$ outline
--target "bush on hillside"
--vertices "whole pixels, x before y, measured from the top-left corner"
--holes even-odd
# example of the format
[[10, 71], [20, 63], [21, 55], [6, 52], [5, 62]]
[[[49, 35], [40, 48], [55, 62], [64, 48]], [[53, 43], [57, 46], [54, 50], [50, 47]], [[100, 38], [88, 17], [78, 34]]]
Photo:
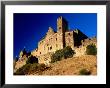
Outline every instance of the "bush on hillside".
[[52, 63], [58, 61], [60, 61], [62, 59], [63, 55], [63, 50], [57, 50], [51, 57], [51, 61]]
[[97, 53], [97, 49], [95, 45], [93, 44], [91, 44], [86, 47], [86, 51], [87, 55], [96, 55]]
[[63, 49], [59, 50], [57, 50], [51, 57], [51, 63], [55, 63], [54, 62], [62, 60], [64, 57], [64, 59], [72, 57], [75, 53], [72, 49], [72, 48], [68, 46]]
[[73, 51], [71, 47], [67, 46], [67, 48], [66, 46], [63, 50], [65, 60], [66, 58], [70, 58], [73, 57], [73, 56], [75, 53], [74, 49]]
[[28, 64], [31, 63], [29, 64], [38, 63], [38, 58], [36, 58], [36, 57], [31, 55], [27, 60], [26, 63]]
[[79, 75], [90, 75], [92, 73], [88, 70], [86, 69], [82, 69], [79, 71]]
[[40, 64], [36, 63], [30, 64], [31, 63], [27, 64], [17, 70], [14, 74], [15, 75], [25, 75], [29, 73], [32, 73], [38, 71], [36, 72], [41, 72], [48, 68], [48, 66], [47, 68], [45, 64]]

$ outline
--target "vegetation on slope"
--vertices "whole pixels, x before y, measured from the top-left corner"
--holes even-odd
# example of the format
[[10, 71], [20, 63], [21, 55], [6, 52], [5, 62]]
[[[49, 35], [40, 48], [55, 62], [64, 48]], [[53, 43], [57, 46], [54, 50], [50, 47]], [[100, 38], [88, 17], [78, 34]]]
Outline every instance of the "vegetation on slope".
[[27, 64], [26, 64], [17, 70], [14, 74], [15, 75], [28, 75], [29, 73], [33, 73], [37, 71], [39, 74], [43, 71], [49, 68], [44, 65], [46, 64], [41, 64], [35, 63], [31, 64], [29, 63]]
[[[90, 75], [94, 74], [96, 75], [97, 64], [96, 61], [96, 56], [93, 56], [97, 54], [96, 47], [96, 46], [92, 44], [93, 45], [88, 45], [86, 49], [86, 53], [90, 55], [86, 55], [79, 57], [74, 57], [72, 56], [76, 53], [70, 48], [72, 47], [66, 47], [63, 49], [57, 51], [53, 54], [51, 58], [52, 60], [52, 62], [48, 68], [45, 64], [39, 64], [38, 62], [38, 58], [35, 57], [31, 55], [29, 56], [27, 62], [26, 60], [26, 64], [17, 70], [14, 74], [17, 75]], [[57, 63], [54, 63], [55, 62]]]
[[97, 49], [95, 45], [93, 44], [91, 44], [86, 47], [86, 51], [87, 55], [96, 55], [97, 53]]
[[87, 69], [84, 68], [79, 71], [79, 75], [90, 75], [91, 73], [91, 71]]
[[68, 46], [63, 49], [59, 50], [58, 50], [52, 55], [51, 59], [51, 63], [53, 63], [57, 61], [61, 61], [60, 60], [69, 58], [74, 57], [72, 56], [76, 53], [72, 50], [72, 48]]
[[25, 62], [28, 64], [30, 63], [31, 64], [38, 63], [38, 58], [37, 58], [34, 56], [31, 55], [27, 58], [29, 59]]
[[[60, 61], [58, 61], [55, 63], [50, 64], [50, 68], [46, 70], [43, 71], [41, 75], [49, 75], [49, 76], [53, 75], [51, 76], [55, 75], [53, 76], [58, 75], [97, 75], [97, 61], [96, 56], [92, 55], [84, 55], [82, 56], [69, 58], [67, 59], [63, 59]], [[39, 73], [35, 72], [31, 74], [29, 75], [39, 75]], [[87, 71], [82, 70], [84, 69]]]

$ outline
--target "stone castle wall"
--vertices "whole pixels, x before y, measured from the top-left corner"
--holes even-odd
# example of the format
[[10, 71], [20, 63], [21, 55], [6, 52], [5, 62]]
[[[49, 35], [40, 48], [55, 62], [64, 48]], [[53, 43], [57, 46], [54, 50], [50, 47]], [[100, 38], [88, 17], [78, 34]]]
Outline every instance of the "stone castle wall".
[[82, 40], [82, 45], [81, 45], [77, 47], [74, 48], [76, 49], [74, 49], [76, 53], [75, 56], [79, 56], [87, 54], [86, 53], [86, 47], [91, 44], [94, 44], [97, 48], [97, 40], [94, 36], [94, 38], [90, 38]]
[[96, 37], [92, 37], [94, 38], [90, 38], [80, 41], [82, 42], [82, 46], [86, 46], [90, 44], [95, 44], [97, 47], [97, 41]]
[[71, 32], [65, 32], [65, 43], [66, 47], [69, 46], [73, 49], [74, 49], [74, 40], [73, 35], [73, 31], [69, 31]]
[[[86, 47], [87, 47], [87, 45], [93, 44], [96, 45], [97, 48], [97, 39], [96, 38], [92, 38], [90, 39], [88, 38], [88, 39], [85, 39], [82, 41], [82, 45], [76, 47], [73, 47], [73, 50], [75, 50], [75, 52], [76, 54], [74, 55], [74, 57], [81, 56], [81, 55], [86, 55]], [[54, 52], [49, 52], [49, 53], [40, 56], [38, 56], [39, 59], [39, 63], [43, 63], [47, 65], [51, 62], [51, 57]], [[69, 32], [67, 32], [67, 35]], [[69, 42], [68, 42], [69, 43]], [[71, 44], [71, 43], [70, 43]], [[68, 46], [69, 46], [69, 45]], [[71, 45], [70, 45], [71, 46]]]
[[49, 52], [49, 53], [36, 57], [39, 58], [38, 63], [41, 64], [49, 65], [49, 64], [51, 61], [51, 57], [53, 53], [54, 52]]
[[74, 47], [77, 46], [79, 46], [81, 44], [81, 40], [86, 38], [88, 37], [81, 32], [82, 31], [75, 29], [77, 30], [69, 31], [68, 27], [68, 23], [64, 18], [60, 17], [57, 19], [57, 32], [53, 31], [54, 30], [50, 27], [49, 26], [48, 32], [47, 32], [45, 37], [40, 41], [38, 43], [38, 49], [37, 49], [33, 51], [32, 50], [32, 55], [38, 57], [39, 61], [39, 63], [44, 63], [45, 61], [44, 59], [43, 61], [43, 57], [45, 59], [47, 58], [48, 60], [47, 61], [50, 61], [50, 57], [47, 57], [51, 55], [48, 53], [53, 53], [57, 50], [63, 49], [65, 47], [70, 46], [74, 51]]
[[45, 39], [41, 40], [38, 45], [38, 50], [36, 51], [37, 53], [36, 52], [37, 56], [40, 56], [48, 53], [49, 52], [55, 52], [58, 48], [58, 44], [59, 46], [57, 38], [57, 33], [53, 33], [55, 34], [50, 35], [52, 36], [48, 35], [50, 36], [46, 35]]

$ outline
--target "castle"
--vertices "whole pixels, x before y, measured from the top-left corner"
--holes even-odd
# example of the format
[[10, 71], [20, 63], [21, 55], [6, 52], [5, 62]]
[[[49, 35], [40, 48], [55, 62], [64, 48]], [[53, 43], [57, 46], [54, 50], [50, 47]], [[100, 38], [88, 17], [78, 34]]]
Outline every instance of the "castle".
[[61, 15], [57, 20], [57, 32], [56, 32], [51, 28], [53, 27], [49, 27], [48, 31], [45, 36], [42, 40], [38, 42], [38, 48], [33, 51], [32, 50], [32, 55], [38, 57], [39, 61], [39, 63], [49, 63], [47, 62], [51, 61], [50, 57], [54, 51], [55, 52], [57, 50], [63, 49], [65, 47], [70, 46], [74, 51], [74, 47], [80, 46], [81, 44], [81, 40], [87, 39], [88, 37], [80, 31], [81, 30], [76, 29], [72, 31], [69, 31], [68, 27], [68, 23]]
[[[68, 28], [68, 23], [62, 16], [58, 18], [57, 21], [57, 32], [56, 32], [51, 28], [53, 27], [49, 27], [48, 31], [43, 39], [38, 42], [38, 48], [37, 48], [31, 52], [31, 56], [32, 55], [38, 58], [38, 63], [43, 63], [47, 65], [51, 62], [51, 55], [57, 50], [63, 49], [65, 47], [69, 46], [74, 50], [75, 50], [76, 55], [75, 53], [74, 57], [75, 56], [85, 55], [85, 53], [87, 45], [91, 44], [95, 44], [97, 48], [97, 44], [96, 41], [97, 43], [96, 37], [92, 38], [89, 38], [79, 30], [77, 29], [73, 29], [71, 32]], [[22, 50], [20, 53], [19, 60], [16, 62], [15, 69], [19, 69], [21, 67], [26, 64], [26, 61], [28, 57], [27, 53], [25, 56], [25, 54]]]

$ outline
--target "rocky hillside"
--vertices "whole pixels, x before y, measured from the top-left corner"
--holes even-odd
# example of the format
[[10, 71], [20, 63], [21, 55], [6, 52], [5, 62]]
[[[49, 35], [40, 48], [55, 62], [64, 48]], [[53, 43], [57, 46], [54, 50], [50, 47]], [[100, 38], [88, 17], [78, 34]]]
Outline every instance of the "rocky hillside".
[[[92, 55], [83, 55], [85, 56], [75, 57], [64, 59], [60, 61], [58, 61], [54, 63], [50, 64], [49, 68], [50, 66], [50, 68], [46, 70], [41, 73], [40, 74], [40, 75], [79, 75], [79, 74], [82, 69], [87, 69], [85, 70], [90, 71], [91, 75], [97, 75], [97, 57]], [[33, 74], [28, 74], [31, 75], [39, 75], [39, 74], [38, 72], [34, 72]]]

